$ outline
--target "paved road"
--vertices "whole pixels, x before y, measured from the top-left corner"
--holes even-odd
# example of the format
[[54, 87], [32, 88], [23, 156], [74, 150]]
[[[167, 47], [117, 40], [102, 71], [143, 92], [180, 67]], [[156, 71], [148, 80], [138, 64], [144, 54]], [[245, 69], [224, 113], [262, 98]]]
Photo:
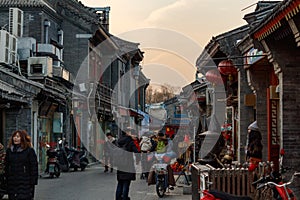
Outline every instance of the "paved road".
[[[117, 184], [116, 180], [116, 176], [115, 172], [111, 173], [104, 173], [103, 167], [99, 165], [95, 165], [88, 168], [83, 172], [74, 172], [62, 173], [61, 177], [52, 179], [48, 178], [43, 178], [39, 179], [39, 183], [36, 189], [36, 200], [114, 200], [115, 189]], [[155, 200], [159, 199], [156, 194], [154, 185], [148, 186], [145, 180], [140, 180], [138, 176], [137, 177], [138, 179], [132, 183], [131, 187], [130, 196], [132, 200]], [[165, 199], [180, 200], [187, 200], [192, 199], [191, 195], [182, 195], [183, 187], [175, 187], [175, 191], [170, 191], [165, 197]]]

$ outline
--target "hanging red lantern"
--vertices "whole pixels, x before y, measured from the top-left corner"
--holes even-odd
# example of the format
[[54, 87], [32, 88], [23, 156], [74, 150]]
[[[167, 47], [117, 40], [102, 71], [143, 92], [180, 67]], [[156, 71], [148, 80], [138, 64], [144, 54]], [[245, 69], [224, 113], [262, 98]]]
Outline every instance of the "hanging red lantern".
[[220, 62], [218, 66], [218, 70], [219, 70], [221, 74], [228, 76], [228, 75], [232, 75], [237, 74], [237, 70], [234, 66], [231, 60], [224, 60]]
[[219, 85], [223, 84], [223, 80], [219, 71], [215, 69], [210, 69], [212, 70], [207, 71], [205, 75], [206, 79], [210, 82], [214, 84]]

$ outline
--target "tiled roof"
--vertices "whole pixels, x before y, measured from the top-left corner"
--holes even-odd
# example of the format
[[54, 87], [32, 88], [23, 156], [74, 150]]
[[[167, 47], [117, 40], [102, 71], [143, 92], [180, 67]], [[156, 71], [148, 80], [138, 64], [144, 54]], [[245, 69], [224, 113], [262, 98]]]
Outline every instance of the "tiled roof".
[[[284, 0], [279, 4], [267, 15], [265, 17], [261, 22], [251, 29], [250, 33], [251, 35], [256, 33], [257, 31], [261, 30], [261, 33], [257, 33], [257, 36], [254, 37], [261, 38], [263, 34], [264, 35], [263, 37], [267, 36], [269, 34], [280, 26], [280, 20], [285, 17], [290, 15], [292, 16], [299, 12], [300, 4], [300, 0]], [[264, 29], [262, 27], [266, 27], [264, 31], [260, 29]]]
[[254, 12], [250, 13], [245, 15], [244, 18], [248, 23], [251, 27], [253, 27], [261, 22], [268, 14], [272, 12], [275, 7], [280, 3], [282, 2], [278, 1], [273, 1], [271, 2], [261, 1], [257, 3], [257, 6]]
[[19, 7], [40, 7], [44, 6], [44, 1], [42, 0], [0, 0], [0, 7], [10, 7], [14, 6]]

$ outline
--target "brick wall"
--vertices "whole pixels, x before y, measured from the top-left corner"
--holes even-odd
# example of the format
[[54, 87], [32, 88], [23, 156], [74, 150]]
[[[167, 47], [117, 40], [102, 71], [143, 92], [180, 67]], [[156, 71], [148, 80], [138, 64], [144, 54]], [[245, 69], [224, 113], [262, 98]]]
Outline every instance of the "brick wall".
[[248, 130], [248, 126], [254, 119], [254, 110], [252, 106], [245, 106], [244, 97], [244, 95], [253, 93], [248, 84], [246, 77], [245, 69], [241, 68], [239, 72], [239, 85], [238, 90], [239, 104], [238, 109], [239, 107], [239, 122], [237, 126], [237, 130], [236, 131], [238, 135], [238, 150], [239, 155], [238, 159], [241, 163], [245, 162], [245, 150], [247, 139]]
[[19, 109], [21, 108], [10, 108], [6, 110], [5, 114], [5, 118], [4, 131], [5, 131], [3, 140], [5, 147], [7, 144], [9, 143], [7, 143], [10, 138], [12, 133], [17, 130], [21, 129], [22, 130], [27, 130], [27, 131], [30, 135], [31, 131], [31, 109], [27, 108]]
[[300, 164], [300, 122], [299, 118], [300, 114], [300, 90], [299, 86], [300, 78], [300, 64], [285, 65], [282, 69], [283, 69], [282, 75], [283, 79], [282, 88], [282, 103], [283, 111], [282, 116], [283, 122], [282, 120], [283, 128], [282, 126], [283, 136], [283, 147], [286, 152], [285, 161], [285, 165], [297, 168]]
[[251, 71], [251, 75], [252, 83], [255, 89], [256, 93], [256, 116], [258, 125], [260, 129], [262, 135], [263, 153], [263, 160], [267, 160], [268, 156], [268, 142], [267, 121], [267, 89], [269, 86], [269, 81], [271, 66], [265, 66], [264, 68], [260, 67], [257, 69], [252, 69]]

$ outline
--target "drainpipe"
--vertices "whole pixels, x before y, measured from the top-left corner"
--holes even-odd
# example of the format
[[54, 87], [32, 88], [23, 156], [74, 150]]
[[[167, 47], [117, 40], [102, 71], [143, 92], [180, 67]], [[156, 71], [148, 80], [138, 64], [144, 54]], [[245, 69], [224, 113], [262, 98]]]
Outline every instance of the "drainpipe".
[[51, 24], [49, 20], [45, 19], [44, 21], [45, 33], [45, 41], [44, 41], [47, 45], [49, 42], [49, 28]]

